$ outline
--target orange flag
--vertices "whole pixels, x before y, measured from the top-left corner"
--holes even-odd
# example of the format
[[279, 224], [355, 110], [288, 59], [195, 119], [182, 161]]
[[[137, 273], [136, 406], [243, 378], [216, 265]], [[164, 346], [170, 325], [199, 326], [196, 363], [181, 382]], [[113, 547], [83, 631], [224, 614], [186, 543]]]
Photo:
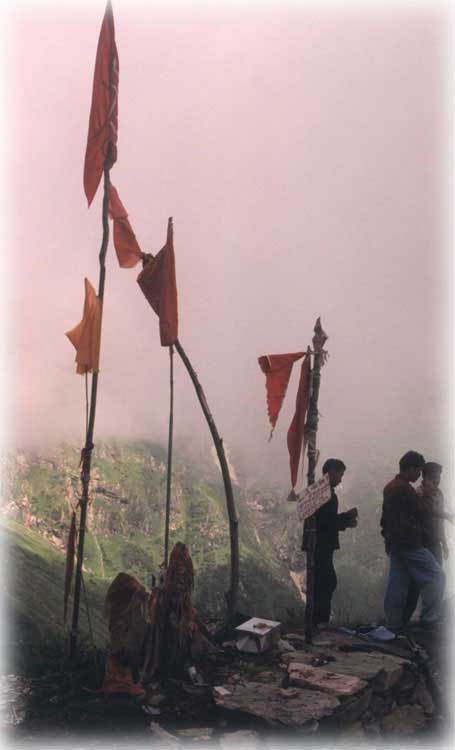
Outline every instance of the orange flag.
[[118, 98], [119, 66], [118, 55], [115, 40], [115, 32], [112, 8], [110, 0], [107, 4], [98, 42], [93, 83], [92, 99], [89, 123], [89, 127], [84, 168], [84, 188], [89, 207], [93, 199], [102, 176], [106, 157], [109, 156], [109, 166], [113, 165], [117, 158]]
[[257, 358], [262, 371], [266, 374], [266, 382], [267, 402], [269, 419], [272, 426], [270, 437], [271, 437], [276, 424], [281, 407], [285, 396], [294, 362], [304, 356], [305, 352], [298, 352], [279, 355], [267, 355]]
[[304, 436], [304, 430], [306, 414], [308, 408], [310, 392], [310, 381], [311, 375], [310, 356], [306, 355], [302, 363], [298, 390], [296, 400], [296, 410], [287, 434], [287, 442], [290, 459], [291, 479], [293, 489], [297, 482], [298, 469], [301, 455]]
[[87, 372], [98, 372], [99, 368], [99, 359], [101, 328], [101, 305], [99, 300], [93, 287], [87, 279], [85, 279], [85, 296], [83, 317], [80, 323], [70, 331], [65, 334], [76, 349], [77, 374], [84, 374]]
[[149, 261], [139, 275], [137, 281], [146, 298], [159, 318], [161, 346], [169, 346], [175, 343], [178, 337], [178, 315], [177, 294], [173, 240], [173, 231], [172, 218], [169, 218], [168, 223], [166, 244], [153, 259]]
[[135, 266], [143, 256], [143, 254], [138, 244], [136, 237], [128, 219], [128, 215], [118, 195], [116, 188], [111, 183], [109, 197], [109, 213], [113, 221], [113, 237], [114, 245], [120, 267], [125, 268], [131, 268]]

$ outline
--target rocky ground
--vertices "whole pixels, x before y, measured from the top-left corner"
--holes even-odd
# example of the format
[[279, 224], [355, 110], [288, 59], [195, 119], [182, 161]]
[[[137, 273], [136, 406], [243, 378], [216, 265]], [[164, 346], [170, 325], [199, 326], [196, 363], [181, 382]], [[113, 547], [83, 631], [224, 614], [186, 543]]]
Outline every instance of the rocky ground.
[[10, 743], [21, 747], [59, 745], [83, 748], [99, 747], [101, 740], [109, 741], [110, 748], [147, 744], [159, 747], [177, 747], [182, 744], [193, 747], [248, 748], [301, 745], [303, 739], [307, 744], [330, 738], [331, 744], [365, 746], [392, 741], [412, 741], [413, 745], [428, 742], [434, 747], [448, 732], [451, 720], [444, 697], [443, 677], [440, 667], [444, 660], [444, 641], [424, 633], [414, 633], [415, 641], [426, 648], [413, 650], [404, 638], [387, 645], [370, 642], [339, 630], [331, 629], [318, 634], [308, 646], [300, 633], [287, 633], [273, 650], [260, 655], [240, 654], [232, 642], [225, 642], [222, 651], [197, 669], [203, 685], [194, 684], [188, 677], [150, 686], [145, 703], [141, 704], [124, 695], [106, 697], [96, 691], [101, 683], [101, 663], [97, 668], [92, 658], [72, 669], [62, 662], [60, 668], [37, 677], [3, 676], [0, 683], [4, 732]]

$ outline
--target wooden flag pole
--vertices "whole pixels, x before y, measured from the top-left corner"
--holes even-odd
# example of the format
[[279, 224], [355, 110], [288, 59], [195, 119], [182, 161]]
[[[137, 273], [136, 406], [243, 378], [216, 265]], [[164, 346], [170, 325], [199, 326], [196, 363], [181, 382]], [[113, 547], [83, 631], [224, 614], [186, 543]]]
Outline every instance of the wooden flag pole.
[[[320, 384], [320, 373], [326, 357], [323, 347], [328, 337], [322, 328], [319, 316], [314, 327], [313, 345], [314, 359], [311, 377], [311, 392], [305, 429], [305, 440], [308, 446], [308, 469], [307, 478], [309, 487], [315, 480], [315, 472], [317, 460], [317, 434], [319, 414], [318, 409], [318, 403]], [[312, 643], [314, 600], [314, 579], [315, 567], [314, 558], [316, 542], [316, 518], [314, 514], [305, 520], [302, 548], [306, 550], [306, 596], [305, 619], [305, 638], [307, 643]]]
[[170, 405], [169, 422], [168, 445], [167, 479], [166, 500], [165, 531], [164, 560], [165, 570], [168, 566], [169, 550], [169, 531], [170, 515], [171, 493], [172, 465], [173, 431], [173, 418], [174, 396], [173, 360], [174, 352], [172, 344], [169, 348], [170, 364]]
[[[87, 508], [89, 500], [89, 489], [93, 443], [98, 381], [98, 372], [93, 372], [92, 379], [89, 418], [85, 443], [81, 456], [82, 467], [81, 474], [82, 493], [80, 503], [80, 519], [77, 554], [72, 623], [70, 638], [69, 656], [72, 660], [76, 656], [78, 629], [84, 545], [86, 526]], [[111, 162], [109, 154], [111, 149], [109, 144], [108, 155], [105, 160], [104, 167], [104, 191], [102, 209], [102, 225], [103, 229], [102, 242], [99, 257], [100, 268], [98, 294], [102, 318], [105, 280], [105, 259], [107, 251], [109, 236], [108, 212], [109, 206], [110, 172]]]
[[229, 470], [222, 439], [219, 435], [215, 422], [209, 408], [204, 391], [192, 366], [189, 359], [179, 341], [175, 341], [175, 347], [185, 366], [193, 383], [199, 401], [213, 439], [221, 469], [225, 492], [230, 534], [231, 571], [230, 576], [230, 588], [225, 594], [227, 606], [227, 622], [231, 622], [237, 606], [239, 578], [239, 560], [238, 519]]

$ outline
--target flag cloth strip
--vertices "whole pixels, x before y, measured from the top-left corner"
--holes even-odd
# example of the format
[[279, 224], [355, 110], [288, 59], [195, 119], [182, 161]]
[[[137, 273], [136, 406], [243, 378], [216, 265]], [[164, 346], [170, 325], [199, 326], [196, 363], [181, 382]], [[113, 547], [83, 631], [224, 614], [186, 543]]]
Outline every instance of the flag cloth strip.
[[128, 214], [121, 201], [115, 187], [111, 183], [109, 197], [109, 214], [113, 221], [113, 241], [120, 267], [125, 268], [131, 268], [135, 266], [143, 256], [134, 232], [128, 219]]

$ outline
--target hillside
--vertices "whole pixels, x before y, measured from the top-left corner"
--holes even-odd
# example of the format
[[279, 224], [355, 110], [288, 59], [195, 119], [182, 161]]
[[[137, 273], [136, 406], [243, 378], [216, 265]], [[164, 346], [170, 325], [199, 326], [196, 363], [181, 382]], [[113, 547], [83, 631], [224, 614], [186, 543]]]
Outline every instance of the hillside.
[[[72, 508], [76, 507], [79, 489], [79, 450], [72, 445], [61, 445], [46, 454], [22, 452], [9, 456], [4, 470], [3, 535], [7, 537], [8, 568], [17, 572], [8, 585], [9, 600], [15, 619], [33, 634], [33, 640], [38, 641], [46, 635], [62, 635], [61, 618], [65, 548]], [[94, 453], [91, 491], [92, 501], [89, 508], [84, 568], [96, 641], [104, 640], [101, 608], [105, 590], [115, 575], [121, 570], [131, 573], [149, 588], [153, 574], [158, 575], [163, 553], [165, 487], [166, 483], [165, 452], [161, 446], [143, 442], [129, 443], [113, 442], [97, 445]], [[174, 471], [171, 511], [170, 542], [183, 541], [189, 546], [196, 573], [194, 600], [197, 606], [205, 616], [219, 616], [224, 610], [224, 592], [229, 586], [229, 539], [224, 496], [220, 475], [211, 457], [197, 465], [194, 461], [183, 458], [181, 450]], [[303, 617], [302, 598], [289, 575], [289, 568], [284, 559], [286, 515], [290, 511], [270, 493], [249, 492], [237, 486], [235, 492], [239, 516], [241, 568], [239, 610], [254, 615], [284, 620]], [[276, 542], [281, 535], [282, 545]]]

